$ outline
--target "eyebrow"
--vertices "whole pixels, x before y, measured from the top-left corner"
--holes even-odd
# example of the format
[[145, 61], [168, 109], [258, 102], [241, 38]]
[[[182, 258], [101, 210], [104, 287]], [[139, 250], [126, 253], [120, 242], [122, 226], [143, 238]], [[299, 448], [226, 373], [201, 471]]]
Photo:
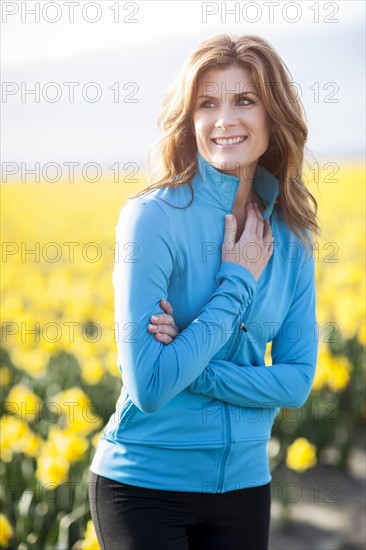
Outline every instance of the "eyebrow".
[[[244, 95], [248, 95], [250, 94], [258, 96], [258, 93], [252, 91], [248, 91], [246, 92], [241, 92], [234, 94], [234, 97], [241, 97]], [[200, 95], [197, 99], [205, 98], [210, 99], [215, 99], [220, 96], [214, 96], [207, 94], [202, 94], [204, 95]]]

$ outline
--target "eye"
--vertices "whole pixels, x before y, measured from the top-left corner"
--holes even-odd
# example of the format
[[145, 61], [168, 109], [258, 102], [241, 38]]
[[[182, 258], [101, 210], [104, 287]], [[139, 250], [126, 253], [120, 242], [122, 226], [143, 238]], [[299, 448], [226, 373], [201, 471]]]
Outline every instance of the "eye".
[[210, 101], [207, 100], [203, 102], [200, 106], [201, 107], [206, 108], [207, 103], [208, 104], [215, 105]]
[[243, 101], [247, 101], [249, 104], [253, 104], [254, 102], [252, 100], [245, 97], [242, 97], [238, 99], [238, 101], [239, 103]]
[[[247, 102], [247, 104], [243, 106], [245, 106], [249, 104], [254, 104], [254, 101], [246, 97], [243, 96], [238, 98], [237, 102], [240, 103], [244, 101], [245, 102]], [[200, 106], [202, 108], [209, 108], [207, 104], [215, 106], [215, 104], [208, 100], [206, 100], [202, 102]]]

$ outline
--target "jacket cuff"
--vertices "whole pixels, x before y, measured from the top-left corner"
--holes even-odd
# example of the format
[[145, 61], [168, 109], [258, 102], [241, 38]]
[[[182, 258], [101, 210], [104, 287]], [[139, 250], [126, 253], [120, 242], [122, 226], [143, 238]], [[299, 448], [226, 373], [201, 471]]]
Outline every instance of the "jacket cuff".
[[256, 288], [257, 284], [257, 281], [250, 271], [241, 265], [233, 262], [228, 261], [226, 262], [222, 262], [216, 276], [216, 279], [219, 285], [225, 276], [238, 278], [236, 279], [241, 282], [247, 287], [251, 287]]
[[229, 280], [236, 285], [238, 293], [244, 306], [247, 306], [252, 300], [257, 288], [257, 281], [253, 275], [249, 271], [249, 270], [242, 266], [233, 262], [222, 262], [220, 267], [216, 275], [217, 284], [220, 285], [225, 279]]

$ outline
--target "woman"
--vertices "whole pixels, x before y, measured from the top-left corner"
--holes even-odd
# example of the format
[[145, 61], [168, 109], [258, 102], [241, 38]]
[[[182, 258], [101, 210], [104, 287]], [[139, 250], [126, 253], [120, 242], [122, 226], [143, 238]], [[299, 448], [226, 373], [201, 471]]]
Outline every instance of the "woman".
[[[207, 39], [189, 56], [177, 81], [168, 90], [159, 119], [163, 133], [149, 157], [149, 180], [154, 182], [122, 207], [116, 231], [118, 250], [113, 277], [115, 296], [115, 317], [118, 329], [118, 362], [124, 384], [115, 411], [104, 430], [91, 465], [89, 497], [93, 522], [102, 549], [166, 550], [267, 549], [270, 519], [271, 483], [267, 450], [273, 422], [281, 407], [302, 407], [310, 394], [317, 358], [314, 266], [311, 231], [317, 233], [316, 202], [300, 179], [307, 131], [299, 101], [294, 97], [285, 65], [267, 41], [255, 35], [235, 36], [220, 34]], [[266, 368], [264, 358], [267, 342], [272, 342], [272, 367]], [[308, 204], [308, 198], [315, 204], [315, 214]]]

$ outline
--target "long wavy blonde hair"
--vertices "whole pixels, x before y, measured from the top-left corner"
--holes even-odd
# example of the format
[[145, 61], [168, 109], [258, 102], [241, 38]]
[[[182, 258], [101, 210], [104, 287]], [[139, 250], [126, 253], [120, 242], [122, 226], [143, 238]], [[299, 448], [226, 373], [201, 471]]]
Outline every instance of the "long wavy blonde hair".
[[[192, 132], [193, 124], [192, 119], [197, 90], [198, 80], [202, 73], [211, 69], [223, 69], [233, 64], [251, 70], [258, 92], [271, 121], [271, 132], [267, 150], [258, 160], [258, 164], [263, 166], [278, 178], [280, 191], [277, 202], [280, 206], [286, 224], [308, 249], [311, 243], [309, 234], [321, 234], [317, 219], [317, 201], [304, 184], [302, 176], [305, 143], [308, 133], [304, 110], [292, 84], [291, 75], [285, 64], [270, 44], [258, 35], [244, 35], [240, 36], [222, 33], [206, 39], [186, 59], [176, 80], [170, 85], [163, 99], [163, 105], [157, 120], [161, 133], [159, 138], [153, 145], [148, 155], [147, 178], [148, 185], [134, 196], [128, 198], [134, 198], [158, 188], [175, 187], [189, 183], [192, 194], [191, 204], [194, 197], [193, 187], [190, 183], [197, 170], [196, 154], [197, 150], [196, 138]], [[313, 204], [311, 208], [309, 199]]]

